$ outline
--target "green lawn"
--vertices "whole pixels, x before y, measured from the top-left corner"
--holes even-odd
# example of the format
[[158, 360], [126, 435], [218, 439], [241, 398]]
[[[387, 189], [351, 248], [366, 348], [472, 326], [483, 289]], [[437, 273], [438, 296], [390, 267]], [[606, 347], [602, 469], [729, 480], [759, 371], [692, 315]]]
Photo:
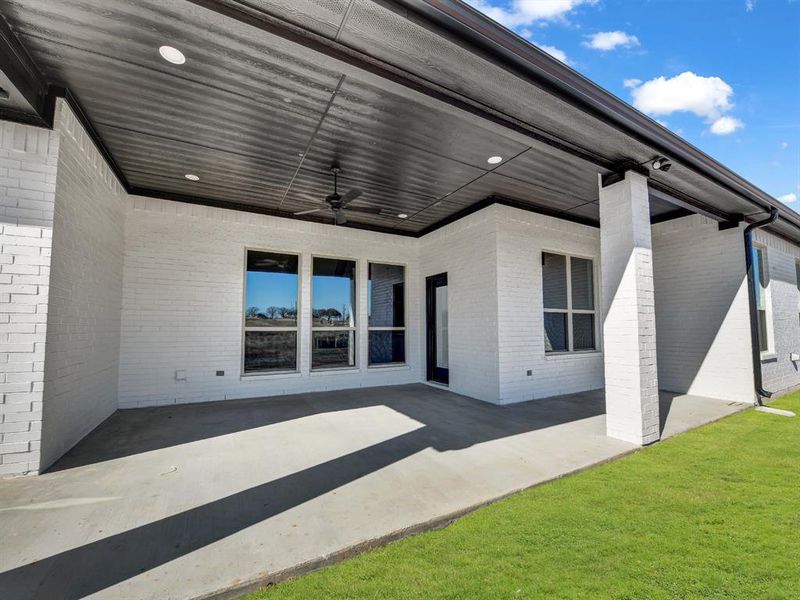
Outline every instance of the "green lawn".
[[[246, 598], [253, 600], [348, 598], [698, 598], [800, 598], [800, 417], [788, 418], [748, 411], [659, 444], [606, 465], [528, 490], [464, 517], [445, 529], [408, 538], [304, 577], [263, 590]], [[772, 404], [800, 413], [800, 393]]]

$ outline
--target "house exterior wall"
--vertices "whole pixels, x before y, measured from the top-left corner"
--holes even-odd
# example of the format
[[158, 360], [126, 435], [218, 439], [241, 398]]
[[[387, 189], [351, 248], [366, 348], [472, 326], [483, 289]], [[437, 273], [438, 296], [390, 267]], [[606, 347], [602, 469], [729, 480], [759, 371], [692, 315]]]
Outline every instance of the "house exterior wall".
[[[603, 387], [600, 234], [598, 229], [495, 204], [417, 239], [127, 195], [65, 104], [58, 102], [54, 131], [9, 123], [0, 124], [0, 476], [35, 473], [49, 465], [117, 408], [218, 400], [425, 381], [425, 277], [448, 273], [450, 390], [500, 405]], [[715, 223], [695, 215], [652, 227], [659, 381], [663, 389], [733, 400], [752, 401], [749, 319], [741, 228], [720, 233]], [[245, 249], [300, 254], [299, 368], [297, 373], [242, 375]], [[357, 368], [332, 371], [310, 371], [312, 256], [357, 260]], [[542, 251], [593, 259], [597, 350], [593, 352], [545, 355], [541, 257]], [[800, 385], [800, 375], [789, 354], [800, 351], [800, 301], [795, 268], [800, 248], [759, 230], [754, 239], [768, 248], [772, 348], [763, 361], [765, 387], [778, 392]], [[406, 365], [368, 368], [368, 262], [405, 266]]]
[[66, 103], [58, 101], [54, 127], [60, 138], [57, 167], [49, 300], [44, 368], [44, 391], [41, 469], [45, 469], [117, 409], [117, 389], [123, 258], [124, 190]]
[[[417, 239], [162, 200], [130, 196], [126, 206], [125, 253], [119, 380], [119, 404], [122, 408], [264, 396], [415, 382], [424, 377], [420, 301], [424, 294], [423, 281], [419, 272]], [[242, 375], [242, 331], [246, 248], [300, 254], [299, 373]], [[310, 371], [311, 279], [312, 255], [357, 260], [357, 369]], [[369, 261], [406, 265], [407, 286], [406, 365], [367, 368], [367, 282]], [[185, 371], [185, 380], [177, 380], [175, 371]]]
[[661, 389], [722, 399], [749, 402], [754, 400], [749, 307], [742, 228], [719, 231], [716, 222], [698, 215], [692, 215], [652, 226], [658, 367], [658, 377]]
[[800, 295], [797, 278], [796, 263], [800, 258], [800, 248], [763, 230], [755, 230], [753, 241], [766, 247], [767, 264], [769, 274], [768, 297], [770, 321], [768, 325], [769, 343], [769, 350], [762, 354], [762, 376], [764, 388], [776, 394], [790, 390], [800, 385], [800, 362], [791, 361], [791, 353], [800, 353]]
[[[448, 275], [450, 390], [489, 402], [506, 403], [602, 387], [602, 355], [598, 352], [544, 357], [540, 256], [542, 249], [593, 258], [597, 269], [600, 237], [596, 229], [497, 205], [487, 208], [418, 239], [329, 226], [140, 197], [130, 197], [127, 206], [119, 392], [120, 408], [286, 394], [323, 390], [426, 381], [425, 278], [442, 272]], [[301, 277], [299, 373], [267, 375], [240, 375], [245, 248], [300, 254]], [[311, 257], [317, 255], [358, 260], [358, 368], [353, 370], [310, 371], [310, 313]], [[367, 368], [367, 264], [371, 262], [406, 265], [407, 365]], [[185, 371], [186, 381], [176, 379], [176, 371]]]
[[64, 101], [57, 102], [54, 130], [4, 122], [0, 123], [0, 282], [0, 388], [3, 394], [0, 415], [0, 476], [39, 473], [115, 410], [121, 290], [123, 204], [124, 192]]
[[[418, 239], [422, 278], [447, 272], [448, 278], [449, 372], [449, 388], [455, 392], [497, 404], [499, 396], [497, 253], [498, 226], [496, 206], [491, 206]], [[425, 307], [423, 300], [420, 307], [423, 323]]]
[[0, 122], [0, 391], [0, 476], [6, 476], [38, 472], [41, 452], [42, 411], [45, 349], [53, 216], [55, 199], [59, 136], [57, 132], [9, 122]]
[[[599, 263], [599, 229], [504, 206], [495, 206], [498, 232], [498, 267], [499, 403], [510, 403], [601, 388], [603, 384], [603, 361], [600, 344], [602, 319], [599, 303], [600, 276]], [[595, 273], [595, 318], [597, 351], [545, 355], [541, 255], [543, 251], [592, 259]]]

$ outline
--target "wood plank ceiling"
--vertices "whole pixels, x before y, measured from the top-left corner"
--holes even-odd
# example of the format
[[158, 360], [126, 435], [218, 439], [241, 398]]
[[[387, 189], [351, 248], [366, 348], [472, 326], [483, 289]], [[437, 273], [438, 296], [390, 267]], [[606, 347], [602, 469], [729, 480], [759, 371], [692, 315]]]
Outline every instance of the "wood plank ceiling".
[[[598, 222], [597, 173], [606, 171], [593, 163], [534, 140], [493, 127], [476, 116], [436, 102], [355, 68], [346, 68], [332, 58], [184, 0], [81, 0], [58, 2], [2, 0], [0, 10], [49, 83], [68, 88], [77, 99], [132, 188], [214, 201], [286, 215], [316, 207], [331, 190], [330, 165], [341, 166], [340, 189], [359, 188], [364, 192], [352, 206], [380, 210], [379, 214], [349, 213], [350, 224], [414, 234], [429, 229], [493, 195], [586, 223]], [[364, 0], [297, 3], [288, 1], [254, 3], [267, 13], [291, 17], [309, 29], [357, 45], [359, 28], [380, 34], [380, 24], [368, 22]], [[186, 64], [176, 65], [163, 61], [157, 50], [162, 45], [175, 46], [186, 55]], [[654, 217], [675, 210], [671, 204], [654, 200], [651, 207]], [[503, 157], [497, 166], [486, 162], [492, 156]], [[199, 182], [185, 179], [187, 172], [200, 176]], [[409, 30], [407, 43], [411, 48], [417, 41]], [[347, 18], [354, 29], [344, 29]], [[318, 214], [330, 222], [328, 212]]]

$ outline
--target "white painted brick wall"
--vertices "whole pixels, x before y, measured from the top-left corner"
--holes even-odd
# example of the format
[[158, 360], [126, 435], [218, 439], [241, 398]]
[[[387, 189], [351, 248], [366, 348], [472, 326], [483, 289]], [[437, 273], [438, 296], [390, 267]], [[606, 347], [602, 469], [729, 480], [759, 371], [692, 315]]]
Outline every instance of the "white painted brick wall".
[[[747, 402], [754, 400], [748, 297], [742, 227], [720, 232], [716, 223], [697, 214], [653, 226], [654, 272], [659, 381], [663, 390]], [[791, 324], [797, 327], [797, 314]]]
[[46, 328], [53, 213], [56, 187], [56, 170], [59, 142], [58, 134], [48, 130], [7, 122], [0, 122], [0, 395], [0, 477], [38, 472], [41, 450], [42, 410]]
[[[425, 290], [418, 267], [417, 239], [161, 200], [130, 196], [127, 201], [122, 326], [119, 383], [119, 407], [146, 406], [416, 382], [423, 378], [422, 340], [419, 302]], [[299, 374], [241, 376], [244, 261], [246, 247], [301, 254], [300, 369]], [[307, 302], [311, 290], [311, 255], [334, 256], [358, 260], [357, 283], [358, 369], [311, 373], [309, 356], [311, 312]], [[368, 261], [406, 264], [408, 288], [407, 327], [407, 366], [367, 368], [367, 265]], [[175, 381], [175, 370], [186, 370], [186, 381]], [[216, 376], [216, 370], [223, 370], [224, 376]]]
[[54, 129], [60, 136], [58, 159], [45, 361], [41, 468], [47, 467], [107, 417], [116, 410], [122, 284], [124, 204], [125, 192], [65, 102], [58, 101]]
[[656, 333], [651, 234], [647, 182], [644, 176], [628, 171], [623, 181], [600, 189], [602, 305], [605, 314], [603, 326], [604, 364], [607, 430], [609, 436], [640, 444], [651, 443], [660, 437], [657, 365], [656, 360]]
[[769, 295], [772, 311], [772, 322], [770, 330], [772, 340], [770, 356], [762, 359], [762, 376], [765, 389], [777, 394], [800, 385], [800, 363], [794, 364], [790, 358], [790, 353], [800, 353], [800, 292], [798, 292], [795, 265], [796, 260], [800, 259], [800, 248], [763, 230], [756, 230], [753, 240], [767, 247], [767, 260], [769, 272]]
[[[490, 206], [419, 239], [422, 278], [446, 272], [448, 276], [449, 376], [451, 390], [496, 404], [499, 398], [497, 259], [497, 206]], [[425, 302], [421, 296], [420, 313], [424, 320]]]
[[[500, 403], [509, 403], [602, 388], [603, 384], [603, 361], [600, 349], [601, 336], [599, 326], [602, 320], [599, 304], [599, 229], [503, 206], [496, 206], [498, 224], [498, 262]], [[592, 258], [595, 270], [596, 296], [595, 300], [598, 352], [552, 355], [545, 355], [542, 285], [541, 256], [542, 251]], [[527, 370], [532, 370], [532, 376], [527, 376]]]
[[[450, 390], [491, 402], [511, 402], [600, 387], [603, 383], [601, 354], [545, 358], [542, 328], [539, 251], [543, 248], [598, 258], [598, 230], [495, 205], [419, 239], [394, 236], [144, 198], [128, 199], [126, 232], [119, 398], [121, 407], [159, 405], [421, 381], [425, 380], [425, 277], [444, 272], [448, 273]], [[317, 373], [309, 372], [309, 342], [310, 309], [302, 304], [309, 296], [311, 255], [330, 255], [358, 259], [359, 324], [366, 323], [366, 262], [400, 262], [407, 266], [408, 293], [407, 368], [366, 368], [366, 328], [359, 327], [359, 370]], [[300, 374], [241, 376], [241, 327], [245, 247], [301, 253], [301, 323]], [[499, 330], [513, 347], [498, 351]], [[498, 308], [498, 292], [508, 296], [503, 314]], [[175, 370], [186, 370], [188, 381], [175, 381]], [[500, 395], [501, 377], [505, 378], [506, 395]], [[500, 271], [499, 246], [506, 262]], [[534, 368], [534, 377], [527, 377], [523, 369]], [[498, 289], [498, 272], [507, 278]], [[217, 370], [225, 371], [223, 378], [215, 375]]]

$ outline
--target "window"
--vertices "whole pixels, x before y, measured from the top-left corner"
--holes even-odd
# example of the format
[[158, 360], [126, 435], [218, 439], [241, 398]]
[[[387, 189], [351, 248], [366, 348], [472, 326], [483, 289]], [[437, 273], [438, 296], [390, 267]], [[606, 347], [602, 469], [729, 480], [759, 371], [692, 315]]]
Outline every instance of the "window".
[[369, 365], [379, 365], [405, 362], [405, 271], [404, 266], [369, 263], [368, 300]]
[[312, 293], [312, 338], [311, 369], [342, 368], [355, 367], [356, 337], [355, 317], [356, 303], [356, 261], [348, 260], [314, 257], [313, 262]]
[[596, 349], [596, 328], [593, 260], [548, 253], [542, 254], [542, 278], [545, 338], [545, 352], [557, 352], [587, 351]]
[[761, 352], [767, 352], [770, 347], [770, 340], [768, 323], [770, 318], [769, 309], [769, 273], [765, 247], [753, 245], [752, 250], [753, 254], [752, 259], [753, 277], [753, 281], [755, 288], [756, 304], [758, 319], [757, 325]]
[[297, 367], [298, 313], [298, 256], [247, 250], [246, 269], [244, 329], [244, 373], [295, 371]]

